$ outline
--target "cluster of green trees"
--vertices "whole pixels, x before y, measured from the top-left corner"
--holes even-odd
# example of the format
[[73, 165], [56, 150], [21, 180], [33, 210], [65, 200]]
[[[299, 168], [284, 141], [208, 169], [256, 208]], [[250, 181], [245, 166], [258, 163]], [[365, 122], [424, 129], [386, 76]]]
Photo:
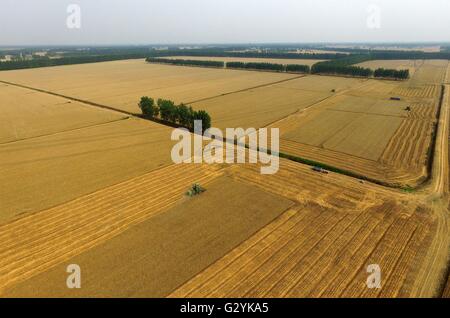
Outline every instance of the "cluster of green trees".
[[402, 59], [410, 60], [421, 59], [425, 60], [434, 59], [450, 59], [450, 52], [433, 52], [411, 51], [373, 51], [369, 53], [371, 60], [404, 60]]
[[299, 73], [310, 73], [310, 68], [308, 65], [292, 64], [288, 64], [290, 65], [286, 65], [285, 70], [286, 72]]
[[146, 59], [147, 62], [189, 66], [224, 67], [236, 69], [265, 70], [280, 72], [302, 73], [323, 74], [335, 74], [359, 77], [393, 78], [394, 79], [407, 79], [409, 76], [409, 71], [405, 70], [385, 69], [381, 68], [374, 71], [372, 69], [355, 66], [353, 64], [361, 63], [370, 60], [369, 55], [351, 55], [340, 59], [330, 60], [317, 63], [310, 67], [306, 65], [292, 64], [285, 65], [281, 64], [260, 62], [228, 62], [226, 63], [218, 61], [198, 60], [175, 59], [155, 58], [150, 57]]
[[[450, 59], [450, 51], [445, 47], [441, 47], [441, 52], [426, 52], [418, 50], [382, 50], [378, 49], [346, 48], [337, 48], [329, 47], [328, 50], [330, 50], [349, 53], [351, 56], [358, 55], [363, 55], [368, 56], [370, 60], [395, 60], [408, 59], [412, 60], [417, 59], [423, 59], [427, 60], [432, 59]], [[417, 45], [410, 45], [409, 48], [413, 48]], [[339, 55], [335, 57], [340, 58]]]
[[179, 125], [187, 128], [193, 130], [195, 120], [201, 120], [203, 131], [211, 127], [211, 117], [206, 111], [202, 110], [195, 111], [193, 108], [182, 103], [177, 106], [172, 100], [158, 99], [156, 103], [154, 99], [147, 96], [143, 96], [138, 104], [145, 118], [154, 119], [160, 118], [161, 120], [175, 125]]
[[147, 62], [152, 63], [172, 64], [173, 65], [192, 66], [196, 66], [213, 67], [224, 68], [225, 64], [224, 62], [219, 61], [197, 60], [176, 59], [154, 58], [150, 57], [146, 59]]
[[368, 68], [359, 67], [354, 65], [355, 64], [364, 62], [372, 59], [370, 55], [352, 55], [345, 58], [321, 62], [314, 64], [311, 69], [311, 73], [316, 74], [339, 74], [351, 76], [362, 77], [390, 78], [397, 79], [407, 79], [409, 76], [409, 70], [405, 70], [385, 69], [381, 68], [374, 71]]
[[374, 77], [381, 78], [386, 78], [401, 79], [405, 79], [409, 78], [409, 70], [401, 70], [389, 69], [379, 68], [374, 71]]
[[360, 77], [371, 77], [374, 72], [370, 69], [357, 66], [346, 65], [342, 65], [334, 63], [331, 60], [327, 62], [320, 62], [313, 65], [311, 69], [311, 74], [337, 74], [353, 76]]
[[145, 60], [151, 63], [159, 63], [175, 65], [190, 66], [195, 66], [216, 67], [225, 68], [223, 67], [238, 69], [265, 70], [281, 72], [310, 73], [310, 68], [306, 65], [300, 65], [292, 64], [286, 65], [273, 63], [257, 62], [227, 62], [227, 63], [220, 61], [196, 60], [177, 59], [155, 58], [150, 57]]
[[369, 56], [363, 55], [351, 55], [343, 58], [332, 60], [327, 61], [319, 62], [313, 65], [311, 69], [311, 73], [315, 74], [319, 73], [324, 74], [339, 74], [352, 76], [365, 77], [369, 77], [373, 75], [372, 69], [355, 66], [352, 65], [364, 62], [370, 59]]
[[266, 70], [282, 72], [284, 71], [284, 67], [282, 64], [268, 63], [260, 62], [262, 63], [257, 63], [251, 62], [247, 63], [239, 62], [228, 62], [227, 64], [227, 68], [251, 69], [258, 70]]

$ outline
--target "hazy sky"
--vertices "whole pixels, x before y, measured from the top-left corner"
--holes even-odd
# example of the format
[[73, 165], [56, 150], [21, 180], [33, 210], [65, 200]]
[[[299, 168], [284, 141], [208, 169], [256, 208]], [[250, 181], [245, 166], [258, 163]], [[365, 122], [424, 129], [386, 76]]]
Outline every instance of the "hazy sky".
[[[450, 41], [450, 0], [0, 0], [0, 46], [24, 45], [95, 44], [212, 43], [302, 42], [383, 42], [400, 41], [404, 42], [427, 41]], [[81, 10], [81, 29], [67, 28], [67, 8], [69, 4], [78, 4]]]

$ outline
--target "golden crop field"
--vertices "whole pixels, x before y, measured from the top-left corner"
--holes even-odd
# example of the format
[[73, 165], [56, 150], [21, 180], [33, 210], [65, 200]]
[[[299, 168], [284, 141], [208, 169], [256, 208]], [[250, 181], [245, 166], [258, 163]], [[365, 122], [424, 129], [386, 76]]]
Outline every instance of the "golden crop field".
[[[297, 76], [285, 74], [146, 64], [142, 59], [121, 61], [0, 72], [0, 242], [0, 297], [390, 297], [430, 297], [444, 294], [449, 241], [448, 202], [449, 185], [448, 150], [450, 96], [445, 74], [450, 72], [450, 65], [441, 61], [419, 61], [411, 80], [395, 81], [311, 75]], [[171, 127], [89, 104], [94, 103], [129, 112], [139, 112], [137, 102], [142, 95], [190, 103], [194, 108], [207, 110], [217, 128], [280, 128], [280, 152], [294, 157], [280, 159], [279, 171], [272, 175], [260, 174], [261, 164], [172, 164]], [[66, 287], [68, 264], [80, 264], [83, 272], [82, 288], [73, 290]], [[366, 284], [370, 264], [378, 264], [383, 272], [381, 289], [369, 289]], [[193, 198], [185, 193], [195, 182], [207, 190]], [[337, 168], [327, 173], [312, 170], [315, 163]], [[308, 165], [296, 162], [294, 158], [311, 160]]]
[[0, 99], [1, 103], [0, 112], [0, 144], [46, 135], [77, 129], [119, 120], [124, 118], [124, 114], [103, 111], [95, 108], [62, 98], [21, 88], [14, 86], [4, 84], [0, 84]]
[[[164, 57], [170, 59], [175, 59], [198, 60], [202, 60], [226, 62], [237, 62], [252, 63], [254, 62], [259, 63], [263, 62], [264, 63], [270, 63], [287, 65], [288, 64], [296, 64], [312, 66], [312, 65], [325, 60], [311, 59], [284, 59], [262, 58], [245, 58], [235, 57], [237, 58], [231, 57], [220, 57], [188, 56], [173, 56], [171, 57]], [[324, 52], [318, 52], [321, 53], [326, 53]]]
[[[62, 264], [6, 291], [6, 296], [14, 296], [49, 297], [53, 295], [77, 297], [82, 296], [163, 297], [206, 267], [213, 263], [285, 211], [293, 204], [291, 201], [226, 177], [222, 177], [212, 181], [204, 195], [186, 202], [180, 197], [180, 204], [139, 224], [130, 231], [125, 232], [96, 247], [91, 248], [86, 252], [67, 261], [89, 269], [89, 279], [77, 293], [68, 289], [64, 283], [65, 272]], [[237, 198], [224, 204], [224, 196]], [[110, 260], [115, 260], [114, 269], [111, 273]], [[130, 276], [142, 277], [130, 282]], [[255, 200], [250, 207], [247, 202]], [[30, 288], [30, 286], [41, 286], [41, 288]], [[185, 230], [178, 228], [181, 223]], [[135, 259], [139, 265], [134, 262], [129, 259]]]
[[[243, 165], [230, 167], [183, 165], [170, 166], [101, 190], [68, 203], [37, 213], [2, 226], [2, 234], [9, 238], [4, 242], [0, 276], [0, 291], [7, 297], [48, 297], [54, 295], [69, 297], [100, 297], [123, 296], [146, 297], [215, 297], [232, 296], [237, 297], [364, 296], [412, 296], [416, 291], [415, 283], [428, 259], [423, 255], [437, 234], [435, 221], [430, 215], [430, 211], [410, 194], [395, 193], [371, 184], [364, 185], [340, 175], [321, 175], [298, 163], [282, 159], [280, 173], [270, 176], [260, 175], [258, 165]], [[66, 266], [73, 263], [81, 264], [89, 276], [80, 290], [70, 290], [65, 287]], [[373, 262], [382, 265], [385, 281], [382, 289], [368, 290], [365, 284], [367, 266]], [[181, 191], [194, 181], [203, 183], [209, 190], [201, 197], [191, 199], [183, 198]], [[37, 267], [26, 261], [29, 257], [45, 265]], [[237, 201], [223, 199], [233, 193]], [[46, 231], [39, 231], [41, 224], [45, 224]], [[28, 231], [28, 237], [21, 236], [21, 231]], [[186, 231], [176, 230], [181, 223]], [[164, 189], [164, 195], [154, 195]], [[167, 175], [173, 176], [168, 183]], [[75, 233], [79, 240], [73, 241]], [[60, 226], [69, 222], [71, 226]], [[163, 240], [165, 249], [160, 244]]]
[[146, 63], [144, 59], [130, 60], [35, 69], [27, 70], [1, 71], [0, 80], [44, 90], [79, 99], [109, 106], [122, 110], [137, 113], [141, 112], [137, 105], [141, 96], [147, 95], [156, 99], [161, 98], [171, 99], [178, 103], [188, 103], [229, 93], [298, 77], [298, 75], [276, 73], [254, 72], [193, 67], [179, 67], [175, 68], [172, 66]]
[[394, 69], [400, 70], [404, 69], [408, 69], [411, 76], [414, 74], [415, 70], [421, 66], [425, 62], [422, 60], [371, 60], [373, 61], [368, 61], [361, 63], [355, 65], [358, 66], [375, 70], [376, 68]]
[[[336, 94], [316, 104], [313, 108], [286, 117], [270, 126], [280, 128], [281, 141], [280, 146], [281, 152], [324, 163], [376, 180], [394, 185], [410, 186], [414, 187], [423, 182], [427, 176], [428, 152], [432, 143], [432, 135], [437, 116], [442, 88], [428, 81], [427, 75], [430, 71], [419, 71], [429, 66], [420, 68], [411, 79], [405, 82], [380, 81], [370, 80], [356, 86], [345, 88]], [[447, 64], [436, 61], [427, 61], [425, 65], [431, 65], [444, 75]], [[401, 98], [400, 102], [389, 100], [393, 96]], [[290, 81], [279, 85], [291, 85], [294, 81]], [[418, 85], [419, 81], [425, 84]]]
[[134, 119], [127, 119], [119, 121], [94, 126], [0, 145], [0, 181], [2, 185], [0, 189], [0, 223], [28, 212], [34, 212], [57, 205], [76, 198], [80, 196], [153, 170], [171, 163], [170, 153], [173, 143], [170, 139], [171, 128], [152, 123]]

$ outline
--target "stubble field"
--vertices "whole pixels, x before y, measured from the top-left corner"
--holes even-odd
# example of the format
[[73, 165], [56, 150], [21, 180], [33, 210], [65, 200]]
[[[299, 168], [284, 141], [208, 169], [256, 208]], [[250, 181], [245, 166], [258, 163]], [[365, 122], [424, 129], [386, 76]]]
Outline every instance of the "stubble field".
[[178, 103], [191, 103], [195, 101], [237, 91], [294, 78], [299, 75], [258, 72], [191, 67], [177, 67], [147, 63], [140, 59], [79, 65], [44, 68], [29, 70], [5, 71], [0, 74], [0, 80], [28, 86], [96, 103], [110, 106], [118, 109], [136, 113], [140, 112], [137, 104], [141, 96], [147, 95], [154, 98], [166, 98], [171, 99]]
[[[161, 125], [42, 93], [9, 85], [4, 88], [6, 123], [15, 123], [2, 131], [6, 142], [0, 145], [1, 214], [0, 219], [0, 296], [81, 296], [198, 297], [202, 296], [269, 297], [386, 297], [435, 296], [439, 291], [446, 259], [448, 235], [446, 217], [440, 212], [445, 202], [427, 187], [411, 193], [378, 185], [335, 173], [322, 174], [312, 171], [311, 167], [282, 158], [279, 173], [269, 176], [260, 174], [259, 165], [219, 165], [195, 164], [173, 165], [170, 158], [170, 128]], [[447, 65], [431, 61], [416, 70], [412, 79], [405, 82], [380, 81], [321, 76], [298, 77], [284, 74], [149, 65], [137, 60], [8, 72], [0, 72], [2, 80], [134, 112], [137, 100], [143, 95], [168, 98], [186, 102], [185, 98], [193, 98], [193, 108], [206, 108], [219, 128], [231, 125], [281, 128], [281, 152], [325, 163], [388, 182], [415, 185], [427, 175], [427, 157], [438, 112], [441, 85], [435, 83]], [[66, 289], [67, 264], [82, 263], [86, 288], [72, 292]], [[383, 281], [381, 289], [367, 289], [367, 266], [371, 264], [381, 265]], [[25, 105], [16, 101], [33, 95], [29, 105], [40, 121], [36, 123], [26, 117], [21, 129], [17, 129]], [[440, 194], [448, 192], [448, 170], [442, 169], [433, 173]], [[183, 194], [196, 181], [208, 190], [197, 198], [188, 198]], [[448, 92], [443, 105], [447, 117]], [[447, 149], [440, 144], [436, 154]], [[401, 101], [389, 100], [394, 93]], [[438, 138], [445, 147], [447, 138]]]
[[[169, 297], [340, 297], [413, 296], [417, 290], [416, 282], [427, 259], [424, 254], [437, 234], [435, 220], [431, 211], [411, 194], [397, 193], [372, 184], [363, 185], [356, 180], [333, 174], [321, 175], [300, 164], [282, 159], [280, 173], [270, 176], [260, 175], [258, 165], [225, 166], [185, 165], [168, 167], [105, 189], [60, 206], [37, 213], [3, 226], [2, 233], [8, 237], [3, 246], [3, 269], [0, 273], [0, 289], [5, 297], [48, 297], [53, 295], [77, 297], [102, 296]], [[66, 266], [73, 263], [81, 264], [89, 274], [81, 290], [68, 290], [65, 285]], [[367, 266], [376, 263], [383, 269], [383, 289], [369, 290], [366, 285]], [[203, 184], [208, 189], [204, 195], [194, 199], [183, 198], [182, 191], [194, 180]], [[235, 193], [237, 201], [225, 199], [224, 195]], [[27, 261], [26, 255], [42, 266], [35, 267]], [[19, 229], [30, 234], [21, 237]], [[160, 240], [164, 241], [165, 250], [161, 250]], [[45, 231], [37, 230], [45, 224]], [[154, 195], [163, 189], [163, 195]], [[73, 241], [75, 233], [79, 240]]]
[[4, 84], [0, 84], [0, 99], [1, 103], [0, 112], [0, 144], [63, 132], [120, 120], [125, 118], [124, 114], [103, 111], [89, 106], [62, 98], [21, 88], [14, 86]]

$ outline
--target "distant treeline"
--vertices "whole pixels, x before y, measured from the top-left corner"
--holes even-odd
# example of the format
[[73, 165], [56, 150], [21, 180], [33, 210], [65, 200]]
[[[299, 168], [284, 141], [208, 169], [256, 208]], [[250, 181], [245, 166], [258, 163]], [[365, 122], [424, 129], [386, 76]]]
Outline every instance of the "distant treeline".
[[170, 64], [174, 65], [191, 66], [217, 67], [221, 68], [225, 68], [225, 63], [220, 61], [197, 60], [175, 59], [157, 58], [149, 57], [146, 60], [147, 62], [154, 63]]
[[290, 64], [286, 65], [286, 72], [299, 73], [310, 73], [310, 67], [307, 65], [293, 64]]
[[356, 64], [371, 60], [372, 60], [370, 55], [354, 55], [345, 58], [321, 62], [314, 64], [311, 70], [311, 74], [331, 74], [352, 76], [359, 77], [372, 77], [380, 78], [401, 79], [405, 79], [409, 78], [409, 70], [404, 70], [386, 69], [380, 68], [374, 71], [371, 69], [353, 65]]
[[92, 63], [110, 61], [130, 59], [135, 59], [144, 58], [149, 54], [116, 54], [112, 55], [90, 56], [69, 57], [65, 57], [57, 59], [52, 59], [42, 58], [29, 60], [13, 61], [0, 62], [0, 70], [7, 70], [22, 69], [55, 66], [78, 64]]
[[379, 68], [374, 71], [374, 77], [381, 78], [388, 78], [401, 79], [405, 79], [409, 78], [409, 70], [401, 70], [389, 69]]
[[217, 67], [224, 68], [222, 67], [237, 69], [259, 70], [263, 70], [281, 72], [306, 73], [310, 72], [309, 66], [305, 65], [300, 65], [292, 64], [286, 65], [273, 63], [257, 62], [229, 62], [225, 63], [220, 61], [196, 60], [176, 59], [156, 58], [150, 57], [145, 60], [151, 63], [159, 63], [176, 65], [189, 66], [196, 66]]
[[321, 53], [315, 53], [311, 54], [265, 51], [260, 52], [254, 51], [248, 51], [238, 52], [228, 51], [224, 49], [178, 49], [174, 50], [155, 50], [150, 53], [150, 57], [184, 56], [186, 55], [200, 57], [225, 57], [248, 58], [263, 58], [286, 59], [334, 59], [348, 56], [347, 54]]
[[355, 66], [346, 66], [336, 65], [332, 63], [318, 63], [312, 66], [311, 73], [314, 74], [324, 74], [341, 75], [345, 75], [359, 77], [371, 77], [374, 73], [372, 69]]
[[407, 59], [450, 59], [450, 53], [446, 48], [441, 52], [406, 51], [394, 50], [378, 50], [370, 49], [348, 48], [335, 48], [329, 47], [328, 50], [335, 50], [343, 53], [293, 53], [281, 50], [242, 51], [231, 51], [230, 48], [213, 48], [191, 49], [152, 50], [149, 56], [153, 57], [176, 56], [205, 56], [218, 57], [261, 58], [294, 59], [322, 59], [331, 60], [359, 56], [366, 56], [368, 60], [384, 60]]
[[387, 60], [408, 59], [412, 60], [417, 59], [422, 59], [426, 60], [433, 59], [450, 59], [450, 52], [447, 47], [442, 47], [441, 52], [426, 52], [418, 50], [405, 51], [399, 50], [388, 50], [372, 49], [350, 48], [336, 48], [330, 47], [329, 50], [334, 50], [342, 52], [350, 53], [352, 55], [369, 55], [371, 60]]
[[405, 70], [385, 69], [381, 68], [374, 71], [371, 69], [358, 66], [354, 66], [354, 64], [361, 63], [370, 60], [369, 55], [354, 55], [339, 59], [320, 62], [313, 65], [312, 68], [306, 65], [289, 64], [287, 65], [273, 63], [255, 62], [228, 62], [226, 63], [218, 61], [196, 60], [175, 59], [155, 58], [147, 58], [146, 61], [152, 63], [160, 63], [176, 65], [190, 66], [223, 67], [235, 69], [262, 70], [281, 72], [302, 73], [320, 74], [343, 75], [357, 77], [371, 77], [393, 79], [407, 79], [409, 76], [409, 70]]
[[320, 62], [313, 65], [311, 69], [311, 74], [338, 74], [351, 76], [364, 77], [369, 77], [373, 76], [373, 70], [357, 66], [352, 65], [360, 63], [370, 60], [369, 56], [365, 55], [354, 55], [352, 56], [348, 56], [344, 58], [333, 60]]
[[227, 68], [250, 69], [257, 70], [265, 70], [281, 72], [305, 73], [309, 73], [310, 69], [308, 65], [292, 64], [285, 65], [281, 64], [272, 63], [258, 62], [250, 62], [246, 63], [242, 62], [227, 62]]
[[375, 52], [370, 52], [370, 56], [372, 60], [407, 60], [422, 59], [426, 60], [433, 59], [446, 59], [446, 60], [450, 59], [450, 52], [432, 52], [432, 53], [412, 51], [408, 52], [409, 51], [388, 52], [379, 51]]
[[177, 106], [172, 100], [158, 99], [156, 103], [154, 99], [144, 95], [141, 99], [138, 105], [141, 109], [142, 113], [145, 118], [160, 120], [175, 125], [179, 125], [192, 131], [194, 128], [194, 120], [201, 120], [203, 131], [211, 127], [211, 117], [206, 111], [202, 110], [195, 111], [193, 108], [182, 103]]
[[281, 64], [268, 63], [260, 62], [262, 63], [254, 62], [245, 63], [243, 62], [227, 62], [227, 68], [245, 69], [262, 70], [267, 70], [272, 71], [283, 72], [285, 67]]

